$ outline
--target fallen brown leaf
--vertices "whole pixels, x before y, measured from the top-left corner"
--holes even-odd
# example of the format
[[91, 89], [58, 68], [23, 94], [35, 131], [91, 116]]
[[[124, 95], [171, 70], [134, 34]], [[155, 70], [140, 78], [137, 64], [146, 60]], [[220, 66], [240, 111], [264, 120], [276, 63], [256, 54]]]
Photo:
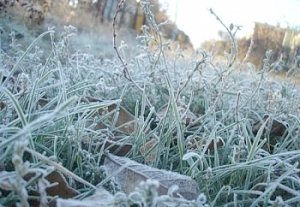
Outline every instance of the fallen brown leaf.
[[[115, 118], [115, 127], [120, 131], [125, 133], [130, 134], [134, 131], [134, 125], [135, 119], [134, 115], [133, 115], [123, 107], [116, 104], [111, 104], [105, 109], [101, 109], [98, 111], [98, 115], [102, 116], [106, 114], [110, 114], [107, 118], [111, 125], [113, 123]], [[83, 101], [88, 102], [100, 102], [103, 100], [88, 96], [83, 99]], [[102, 122], [100, 122], [96, 125], [95, 130], [100, 129], [104, 129], [109, 127]]]
[[[63, 198], [72, 198], [77, 195], [79, 194], [79, 192], [69, 186], [65, 178], [62, 174], [57, 171], [52, 171], [51, 173], [44, 177], [49, 184], [49, 188], [48, 186], [46, 189], [47, 196]], [[34, 178], [35, 175], [33, 173], [29, 173], [23, 178], [28, 181]], [[38, 200], [30, 200], [30, 205], [34, 207], [35, 206], [39, 206], [40, 204]], [[39, 196], [40, 196], [39, 192], [33, 190], [29, 192], [30, 195]], [[50, 206], [55, 206], [55, 200], [51, 200], [48, 204]]]
[[199, 191], [198, 184], [193, 180], [189, 177], [174, 172], [153, 168], [146, 165], [143, 165], [124, 157], [120, 157], [107, 153], [105, 157], [104, 164], [108, 176], [112, 176], [116, 183], [120, 186], [121, 190], [127, 193], [133, 192], [138, 185], [143, 181], [145, 182], [149, 179], [155, 180], [159, 182], [159, 186], [158, 191], [159, 195], [167, 195], [169, 188], [176, 184], [179, 188], [176, 193], [181, 195], [188, 200], [192, 200], [197, 198]]
[[122, 143], [110, 140], [108, 140], [105, 142], [105, 146], [104, 149], [107, 150], [111, 153], [115, 155], [121, 156], [125, 156], [132, 148], [132, 144], [128, 143]]
[[146, 164], [147, 163], [152, 163], [156, 160], [157, 156], [157, 150], [153, 147], [155, 147], [156, 144], [157, 146], [158, 141], [155, 139], [153, 138], [151, 139], [141, 146], [139, 150], [142, 155], [144, 156]]
[[266, 114], [263, 118], [262, 122], [260, 121], [255, 122], [252, 127], [252, 131], [254, 135], [256, 135], [258, 131], [264, 122], [266, 122], [269, 117], [268, 123], [266, 125], [266, 129], [265, 127], [264, 133], [266, 133], [268, 129], [270, 133], [271, 138], [272, 137], [279, 136], [283, 136], [286, 130], [287, 130], [287, 126], [280, 121], [273, 119], [267, 115]]
[[[177, 107], [182, 123], [187, 126], [193, 122], [195, 119], [196, 121], [197, 116], [187, 108], [184, 106], [179, 106]], [[161, 108], [157, 114], [157, 118], [160, 120], [164, 118], [168, 113], [168, 106], [165, 106]]]
[[261, 127], [263, 127], [263, 125], [266, 121], [265, 127], [263, 130], [263, 135], [265, 136], [269, 135], [269, 139], [267, 141], [264, 146], [264, 149], [269, 150], [267, 151], [272, 152], [274, 148], [275, 145], [280, 142], [284, 135], [287, 130], [287, 125], [280, 121], [273, 119], [268, 115], [265, 115], [262, 121], [258, 121], [253, 124], [252, 129], [253, 134], [256, 135]]
[[45, 177], [50, 183], [58, 183], [46, 189], [48, 195], [51, 196], [58, 196], [62, 198], [71, 198], [79, 194], [79, 192], [69, 186], [65, 178], [61, 173], [57, 171], [54, 171]]
[[222, 138], [210, 139], [208, 138], [198, 137], [199, 136], [191, 138], [188, 137], [186, 141], [187, 143], [187, 147], [188, 149], [193, 151], [194, 150], [200, 150], [198, 149], [204, 150], [204, 153], [207, 154], [215, 150], [215, 143], [216, 141], [216, 145], [217, 149], [218, 149], [222, 148], [225, 144]]

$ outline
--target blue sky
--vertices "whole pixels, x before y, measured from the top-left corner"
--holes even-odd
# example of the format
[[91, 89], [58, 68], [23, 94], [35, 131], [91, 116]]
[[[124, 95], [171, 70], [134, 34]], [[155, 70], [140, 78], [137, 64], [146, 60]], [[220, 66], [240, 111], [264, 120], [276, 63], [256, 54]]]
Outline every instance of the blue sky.
[[212, 8], [217, 15], [221, 18], [224, 23], [228, 25], [231, 23], [243, 26], [243, 30], [239, 33], [241, 37], [251, 33], [254, 21], [275, 25], [280, 24], [283, 28], [288, 26], [293, 27], [300, 26], [300, 0], [253, 0], [249, 1], [241, 0], [166, 0], [159, 0], [163, 4], [165, 8], [168, 8], [168, 13], [172, 20], [175, 20], [176, 6], [177, 8], [177, 15], [176, 22], [179, 28], [187, 33], [196, 47], [200, 45], [202, 41], [209, 39], [218, 38], [218, 31], [223, 29], [220, 23], [217, 22], [214, 16], [209, 13], [208, 9]]

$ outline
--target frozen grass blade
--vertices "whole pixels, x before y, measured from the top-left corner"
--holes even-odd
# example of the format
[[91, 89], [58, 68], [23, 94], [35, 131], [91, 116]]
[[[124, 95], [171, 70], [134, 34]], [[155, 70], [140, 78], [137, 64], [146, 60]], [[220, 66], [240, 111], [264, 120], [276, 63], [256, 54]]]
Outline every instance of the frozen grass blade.
[[67, 100], [67, 101], [59, 106], [52, 112], [48, 114], [46, 114], [27, 124], [14, 135], [0, 143], [0, 151], [7, 147], [8, 145], [17, 140], [22, 138], [33, 131], [39, 128], [43, 125], [58, 117], [60, 115], [64, 113], [67, 113], [67, 107], [76, 100], [77, 100], [77, 97], [74, 97]]
[[181, 125], [180, 114], [179, 116], [176, 100], [174, 94], [174, 90], [170, 81], [168, 77], [166, 77], [166, 80], [169, 88], [170, 100], [170, 107], [172, 114], [174, 117], [174, 119], [176, 130], [177, 145], [179, 153], [180, 165], [181, 170], [183, 170], [183, 164], [182, 159], [184, 155], [185, 151], [185, 146], [182, 129]]
[[27, 121], [24, 113], [21, 106], [20, 105], [16, 97], [7, 89], [3, 87], [1, 87], [0, 90], [3, 93], [7, 96], [13, 105], [14, 108], [17, 113], [23, 127], [27, 125]]
[[269, 121], [269, 117], [261, 126], [259, 130], [256, 135], [252, 144], [249, 141], [248, 145], [250, 149], [249, 152], [247, 159], [247, 161], [249, 161], [253, 159], [258, 149], [260, 149], [262, 145], [266, 142], [266, 139], [262, 140], [261, 139], [262, 135], [265, 130], [266, 125]]
[[49, 34], [50, 36], [50, 34], [54, 34], [54, 31], [52, 30], [48, 30], [50, 31], [47, 31], [39, 35], [29, 46], [21, 57], [19, 58], [14, 66], [4, 81], [2, 82], [1, 87], [5, 86], [5, 85], [10, 78], [11, 78], [18, 68], [21, 62], [24, 58], [30, 51], [38, 42], [40, 40], [45, 36]]
[[38, 159], [52, 166], [56, 169], [61, 172], [67, 176], [72, 178], [77, 181], [93, 189], [97, 189], [96, 186], [93, 185], [81, 178], [76, 175], [58, 163], [49, 159], [49, 158], [31, 149], [28, 148], [24, 149]]
[[[28, 125], [27, 120], [21, 106], [20, 105], [18, 101], [15, 97], [10, 91], [3, 87], [0, 88], [2, 92], [3, 93], [8, 97], [12, 104], [21, 122], [23, 128], [24, 128]], [[26, 133], [26, 135], [24, 133], [24, 138], [27, 134], [29, 137], [29, 142], [30, 146], [34, 151], [35, 147], [35, 144], [33, 140], [31, 135]], [[1, 149], [3, 146], [3, 148], [7, 146], [8, 144], [12, 142], [13, 141], [6, 140], [0, 143], [0, 151], [3, 149]]]

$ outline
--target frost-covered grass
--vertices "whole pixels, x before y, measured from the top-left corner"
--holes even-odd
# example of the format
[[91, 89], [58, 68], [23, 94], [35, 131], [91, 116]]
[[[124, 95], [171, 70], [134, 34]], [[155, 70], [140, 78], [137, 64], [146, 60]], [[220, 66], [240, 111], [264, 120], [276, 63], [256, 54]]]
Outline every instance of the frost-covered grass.
[[[12, 48], [14, 52], [0, 52], [1, 70], [0, 151], [0, 188], [7, 190], [0, 198], [0, 204], [5, 206], [17, 202], [24, 206], [28, 205], [28, 191], [54, 168], [64, 173], [70, 186], [80, 191], [82, 199], [100, 183], [112, 192], [117, 188], [109, 182], [104, 182], [105, 176], [100, 165], [104, 150], [101, 146], [108, 138], [116, 136], [120, 140], [134, 145], [127, 155], [131, 159], [162, 169], [170, 170], [191, 176], [199, 183], [199, 187], [211, 206], [296, 206], [300, 199], [300, 188], [298, 160], [300, 156], [299, 143], [300, 124], [299, 115], [299, 87], [291, 82], [280, 82], [273, 79], [268, 72], [268, 61], [266, 57], [265, 69], [259, 71], [253, 70], [250, 66], [243, 69], [238, 64], [234, 68], [212, 62], [211, 57], [201, 50], [189, 58], [181, 51], [171, 51], [173, 56], [167, 55], [168, 45], [160, 44], [151, 48], [147, 45], [152, 37], [147, 35], [139, 37], [140, 44], [133, 46], [124, 42], [118, 42], [118, 51], [125, 62], [132, 81], [125, 78], [123, 66], [113, 51], [110, 44], [104, 44], [103, 51], [112, 51], [106, 57], [87, 53], [74, 46], [77, 35], [73, 27], [66, 27], [64, 32], [58, 33], [53, 30], [46, 31], [36, 39], [24, 51], [18, 47]], [[109, 128], [96, 129], [92, 128], [101, 120], [105, 120], [109, 112], [117, 115], [118, 110], [108, 112], [107, 107], [113, 103], [123, 106], [135, 116], [136, 121], [133, 133], [125, 133], [113, 127], [113, 120]], [[288, 125], [284, 138], [273, 137], [262, 129], [268, 124], [262, 121], [262, 126], [256, 135], [252, 133], [252, 126], [255, 121], [262, 120], [265, 114]], [[149, 139], [155, 139], [157, 144], [144, 154], [139, 151]], [[39, 175], [34, 182], [25, 181], [23, 176], [31, 171]], [[88, 96], [103, 100], [99, 102], [82, 101]], [[276, 139], [273, 149], [269, 149], [271, 139]], [[39, 48], [41, 41], [49, 47]], [[152, 151], [157, 155], [148, 161]], [[96, 113], [101, 109], [103, 114]]]

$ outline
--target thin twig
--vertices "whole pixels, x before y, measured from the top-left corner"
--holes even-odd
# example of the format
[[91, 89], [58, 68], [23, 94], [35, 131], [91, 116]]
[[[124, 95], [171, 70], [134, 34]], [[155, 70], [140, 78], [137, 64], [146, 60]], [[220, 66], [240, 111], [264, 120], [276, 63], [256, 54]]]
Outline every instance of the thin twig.
[[123, 73], [125, 78], [130, 81], [133, 82], [133, 81], [129, 73], [128, 69], [127, 64], [121, 56], [119, 51], [117, 47], [116, 40], [117, 35], [116, 32], [116, 20], [118, 15], [121, 11], [125, 2], [125, 0], [120, 0], [117, 5], [117, 8], [113, 18], [113, 47], [117, 55], [119, 60], [120, 60], [123, 67]]
[[225, 24], [217, 15], [212, 9], [211, 7], [209, 10], [212, 15], [216, 17], [217, 21], [219, 21], [224, 28], [225, 28], [229, 35], [231, 40], [231, 46], [230, 59], [227, 66], [230, 68], [233, 64], [235, 61], [237, 53], [237, 48], [235, 38], [236, 31], [240, 29], [239, 26], [235, 27], [238, 29], [233, 33], [231, 29], [228, 28]]
[[176, 102], [178, 101], [180, 95], [184, 89], [187, 85], [189, 81], [190, 81], [193, 76], [194, 73], [198, 70], [201, 65], [206, 63], [206, 61], [205, 56], [202, 60], [197, 62], [196, 65], [191, 73], [189, 74], [187, 79], [183, 85], [178, 91], [175, 98]]
[[[139, 86], [132, 78], [130, 74], [128, 69], [127, 64], [123, 58], [121, 56], [119, 51], [117, 47], [116, 40], [117, 39], [116, 26], [117, 16], [121, 11], [125, 2], [125, 0], [120, 0], [117, 5], [117, 9], [114, 15], [113, 22], [113, 47], [117, 55], [117, 56], [121, 63], [123, 67], [123, 74], [125, 78], [129, 81], [139, 90], [143, 93], [144, 93], [144, 89]], [[152, 107], [152, 105], [150, 101], [146, 95], [146, 101], [149, 106]], [[155, 110], [154, 113], [157, 117], [157, 113]]]
[[247, 52], [243, 60], [242, 59], [242, 64], [246, 63], [246, 62], [249, 58], [251, 53], [252, 53], [254, 46], [254, 40], [253, 35], [250, 41], [250, 44], [248, 48]]
[[159, 26], [163, 24], [165, 23], [163, 23], [157, 24], [155, 18], [156, 20], [155, 16], [151, 10], [151, 8], [149, 0], [144, 0], [140, 2], [143, 10], [146, 15], [145, 14], [148, 24], [149, 22], [150, 28], [153, 31], [155, 35], [153, 35], [155, 40], [158, 44], [156, 51], [158, 50], [158, 52], [154, 52], [157, 54], [157, 57], [152, 66], [152, 69], [155, 69], [158, 63], [161, 58], [162, 55], [163, 57], [163, 59], [166, 63], [165, 58], [165, 57], [163, 49], [163, 39], [161, 33], [160, 35]]

